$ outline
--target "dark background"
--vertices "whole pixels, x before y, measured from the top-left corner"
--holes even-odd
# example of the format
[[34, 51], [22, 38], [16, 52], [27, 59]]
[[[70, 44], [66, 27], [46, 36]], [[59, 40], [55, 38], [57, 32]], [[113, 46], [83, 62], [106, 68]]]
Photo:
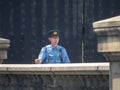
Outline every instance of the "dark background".
[[42, 46], [48, 44], [47, 35], [47, 31], [51, 29], [56, 28], [60, 29], [61, 33], [60, 44], [66, 48], [72, 63], [91, 62], [106, 62], [106, 61], [102, 54], [97, 52], [97, 35], [93, 32], [92, 25], [93, 22], [111, 17], [116, 16], [120, 14], [120, 0], [0, 0], [0, 37], [8, 39], [10, 39], [11, 43], [10, 42], [10, 47], [8, 50], [8, 59], [4, 61], [5, 64], [9, 63], [10, 64], [31, 64], [35, 58], [37, 58]]

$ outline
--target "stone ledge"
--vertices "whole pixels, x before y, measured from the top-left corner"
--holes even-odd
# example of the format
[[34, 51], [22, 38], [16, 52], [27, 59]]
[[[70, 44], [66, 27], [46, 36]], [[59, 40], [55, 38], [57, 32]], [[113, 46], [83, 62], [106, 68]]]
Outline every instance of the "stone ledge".
[[0, 38], [0, 49], [6, 49], [10, 46], [9, 43], [10, 45], [10, 40], [8, 39]]
[[74, 63], [72, 64], [1, 64], [0, 67], [0, 74], [36, 74], [34, 73], [39, 74], [54, 74], [52, 73], [59, 74], [72, 74], [70, 75], [77, 74], [92, 74], [90, 75], [97, 74], [108, 74], [109, 72], [109, 63]]
[[120, 25], [120, 15], [118, 16], [117, 16], [110, 18], [99, 21], [93, 23], [93, 28], [105, 28], [108, 27], [106, 28], [110, 27], [108, 28], [113, 27], [119, 27]]
[[119, 35], [120, 31], [120, 27], [113, 27], [111, 28], [100, 28], [92, 29], [97, 33], [98, 37], [100, 35], [104, 36], [102, 35]]
[[10, 40], [8, 39], [0, 38], [0, 64], [2, 64], [3, 60], [6, 59], [7, 59], [7, 50], [10, 46]]
[[8, 39], [0, 38], [0, 44], [3, 43], [1, 44], [5, 43], [3, 44], [9, 44], [10, 42], [10, 40]]

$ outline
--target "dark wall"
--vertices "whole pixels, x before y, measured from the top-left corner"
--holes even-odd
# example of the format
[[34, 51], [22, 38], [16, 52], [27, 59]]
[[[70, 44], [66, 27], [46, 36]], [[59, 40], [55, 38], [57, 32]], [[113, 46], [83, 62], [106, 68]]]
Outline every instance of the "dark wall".
[[62, 34], [60, 41], [60, 45], [64, 46], [67, 50], [71, 61], [72, 63], [89, 62], [95, 62], [106, 61], [102, 54], [97, 52], [97, 37], [94, 32], [93, 34], [92, 26], [92, 22], [110, 17], [115, 16], [120, 14], [119, 4], [120, 2], [119, 0], [110, 0], [109, 2], [105, 0], [0, 0], [0, 37], [5, 38], [7, 38], [11, 40], [11, 45], [8, 51], [8, 59], [3, 63], [33, 63], [33, 61], [38, 55], [41, 49], [44, 45], [48, 44], [47, 35], [47, 31], [51, 29], [56, 28], [60, 29]]
[[84, 2], [84, 18], [85, 16], [84, 23], [84, 33], [85, 31], [84, 36], [85, 39], [84, 46], [85, 44], [84, 49], [85, 47], [84, 53], [85, 53], [84, 57], [86, 62], [92, 62], [96, 61], [94, 62], [98, 61], [96, 62], [102, 61], [100, 62], [106, 61], [105, 58], [104, 58], [102, 53], [98, 53], [97, 50], [97, 36], [94, 32], [93, 34], [92, 25], [92, 23], [96, 21], [108, 18], [115, 16], [120, 15], [120, 11], [119, 7], [120, 7], [119, 5], [120, 1], [118, 0], [108, 0], [110, 1], [104, 0], [84, 0], [85, 4]]

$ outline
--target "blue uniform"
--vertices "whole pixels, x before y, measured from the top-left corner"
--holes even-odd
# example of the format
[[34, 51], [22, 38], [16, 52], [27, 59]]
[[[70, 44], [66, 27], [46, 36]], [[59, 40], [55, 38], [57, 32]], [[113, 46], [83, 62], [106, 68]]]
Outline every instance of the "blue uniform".
[[52, 47], [52, 45], [48, 45], [42, 48], [40, 53], [38, 57], [39, 61], [40, 59], [42, 63], [52, 63], [50, 64], [55, 63], [70, 63], [70, 61], [68, 55], [66, 51], [66, 49], [61, 46], [57, 45], [57, 47], [55, 48]]

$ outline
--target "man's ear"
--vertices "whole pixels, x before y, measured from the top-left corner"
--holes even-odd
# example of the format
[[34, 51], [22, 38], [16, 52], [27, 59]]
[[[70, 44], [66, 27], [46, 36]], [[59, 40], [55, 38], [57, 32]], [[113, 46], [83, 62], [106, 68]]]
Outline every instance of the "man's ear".
[[51, 38], [49, 36], [48, 40], [51, 41]]

